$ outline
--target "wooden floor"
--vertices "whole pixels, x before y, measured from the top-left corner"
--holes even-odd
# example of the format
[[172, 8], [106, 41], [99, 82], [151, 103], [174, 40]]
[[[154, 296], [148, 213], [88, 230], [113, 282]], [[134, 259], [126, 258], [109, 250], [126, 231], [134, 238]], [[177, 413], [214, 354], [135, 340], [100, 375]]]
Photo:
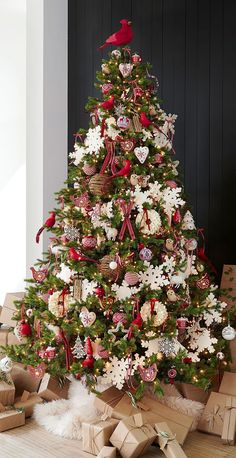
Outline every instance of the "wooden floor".
[[[9, 431], [0, 434], [0, 458], [50, 458], [54, 457], [59, 458], [94, 458], [94, 456], [86, 453], [81, 450], [81, 445], [80, 441], [64, 439], [49, 433], [43, 428], [34, 423], [32, 420], [28, 420], [25, 426]], [[188, 458], [236, 458], [236, 447], [225, 446], [221, 444], [221, 438], [214, 436], [195, 432], [190, 433], [183, 448]], [[164, 457], [163, 453], [155, 447], [151, 447], [148, 452], [142, 458]]]

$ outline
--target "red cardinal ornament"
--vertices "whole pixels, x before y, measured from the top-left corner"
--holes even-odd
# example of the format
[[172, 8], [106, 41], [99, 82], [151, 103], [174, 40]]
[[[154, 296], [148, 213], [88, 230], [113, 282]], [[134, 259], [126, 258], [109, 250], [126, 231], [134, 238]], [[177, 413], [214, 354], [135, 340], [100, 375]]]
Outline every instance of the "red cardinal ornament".
[[108, 38], [107, 38], [105, 42], [99, 49], [102, 49], [108, 46], [108, 45], [121, 46], [125, 45], [131, 42], [133, 38], [133, 31], [131, 25], [132, 25], [131, 21], [130, 21], [126, 19], [122, 19], [120, 22], [122, 26], [120, 30], [112, 35]]
[[131, 164], [130, 160], [124, 160], [123, 165], [124, 163], [124, 167], [118, 172], [113, 175], [113, 178], [123, 176], [128, 176], [130, 174], [131, 170]]
[[133, 334], [133, 327], [136, 326], [137, 326], [139, 330], [140, 329], [143, 323], [142, 317], [141, 316], [139, 312], [137, 315], [137, 316], [132, 322], [129, 328], [128, 337], [128, 339], [132, 338]]
[[94, 260], [88, 257], [87, 257], [80, 253], [76, 251], [74, 247], [71, 247], [69, 250], [69, 257], [71, 260], [78, 261], [83, 261], [96, 262], [98, 262]]
[[114, 107], [114, 102], [115, 98], [114, 96], [110, 96], [109, 99], [101, 103], [101, 105], [100, 105], [103, 109], [110, 110]]
[[45, 221], [43, 225], [38, 231], [36, 235], [36, 243], [39, 243], [41, 233], [42, 233], [45, 228], [50, 228], [54, 226], [55, 222], [55, 212], [51, 212], [49, 218]]
[[140, 123], [141, 123], [143, 127], [149, 127], [152, 123], [148, 118], [145, 113], [146, 112], [141, 112], [140, 115]]

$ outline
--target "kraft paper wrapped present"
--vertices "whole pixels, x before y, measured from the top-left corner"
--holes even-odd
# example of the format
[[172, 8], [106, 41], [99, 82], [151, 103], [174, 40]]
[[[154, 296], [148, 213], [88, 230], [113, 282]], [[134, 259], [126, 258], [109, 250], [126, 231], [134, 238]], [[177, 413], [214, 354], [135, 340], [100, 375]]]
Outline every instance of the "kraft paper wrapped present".
[[236, 396], [236, 374], [234, 373], [228, 372], [224, 372], [224, 374], [220, 385], [219, 392], [220, 393], [227, 394], [231, 396]]
[[205, 432], [221, 436], [223, 429], [223, 423], [225, 411], [225, 406], [228, 399], [231, 397], [221, 393], [212, 392], [208, 400], [206, 405], [202, 416], [198, 424], [198, 429]]
[[5, 406], [14, 404], [15, 392], [15, 387], [12, 380], [10, 375], [8, 373], [7, 375], [7, 381], [0, 380], [0, 403], [1, 403]]
[[61, 386], [58, 380], [50, 375], [51, 374], [46, 373], [42, 379], [39, 386], [38, 391], [38, 395], [42, 398], [47, 401], [57, 400], [62, 398], [67, 400], [68, 396], [68, 392], [70, 384], [70, 382], [67, 378]]
[[97, 456], [103, 447], [108, 445], [110, 437], [113, 432], [118, 424], [118, 420], [112, 419], [111, 418], [104, 420], [96, 419], [90, 422], [82, 422], [82, 449], [87, 452]]
[[157, 440], [160, 447], [160, 448], [163, 452], [167, 458], [187, 458], [187, 457], [183, 450], [177, 441], [175, 436], [165, 422], [161, 422], [163, 423], [159, 423], [155, 424], [155, 429], [157, 433]]
[[114, 447], [108, 446], [104, 446], [101, 450], [97, 456], [97, 458], [116, 458], [116, 448]]
[[0, 412], [0, 432], [6, 431], [17, 427], [22, 426], [25, 424], [25, 412], [21, 410], [10, 409], [12, 410], [7, 410]]
[[221, 438], [223, 443], [229, 445], [234, 445], [235, 441], [236, 425], [236, 397], [231, 397], [226, 399], [225, 410], [223, 422], [223, 429]]
[[210, 395], [210, 390], [206, 391], [194, 385], [186, 383], [181, 383], [179, 386], [180, 391], [183, 396], [188, 399], [206, 404], [207, 401]]
[[142, 411], [148, 411], [151, 409], [146, 404], [141, 401], [136, 402], [136, 407], [132, 405], [131, 398], [125, 393], [123, 396], [113, 409], [112, 416], [114, 418], [118, 419], [122, 419], [127, 417], [132, 416], [138, 413], [142, 413]]
[[162, 404], [155, 399], [144, 396], [141, 402], [151, 409], [142, 413], [145, 418], [145, 420], [153, 426], [157, 423], [166, 422], [171, 430], [176, 436], [177, 441], [182, 445], [184, 442], [191, 428], [193, 421], [193, 417], [187, 415], [174, 410], [169, 407]]
[[121, 420], [111, 436], [110, 441], [114, 447], [118, 448], [120, 455], [124, 458], [134, 458], [138, 457], [143, 454], [156, 438], [156, 433], [154, 429], [146, 422], [142, 414], [139, 413], [133, 416]]
[[112, 386], [97, 396], [94, 401], [94, 405], [98, 411], [104, 414], [104, 417], [112, 417], [114, 409], [120, 400], [121, 400], [125, 393], [123, 390], [118, 390], [116, 387]]
[[31, 393], [25, 390], [22, 395], [20, 399], [16, 398], [14, 405], [15, 408], [19, 409], [23, 409], [25, 412], [25, 417], [27, 418], [33, 415], [34, 405], [38, 404], [43, 402], [43, 399], [36, 393]]
[[8, 343], [8, 339], [9, 327], [5, 326], [1, 326], [0, 329], [0, 345], [2, 346], [6, 346]]
[[27, 372], [27, 367], [24, 365], [20, 363], [13, 363], [13, 367], [11, 372], [11, 376], [14, 384], [16, 392], [16, 396], [21, 396], [24, 390], [28, 391], [29, 392], [37, 392], [38, 389], [40, 384], [40, 379], [32, 376], [28, 370]]
[[8, 293], [6, 294], [0, 317], [0, 322], [11, 327], [15, 327], [16, 323], [16, 322], [13, 318], [14, 312], [15, 314], [16, 308], [14, 302], [15, 301], [17, 301], [22, 300], [25, 294], [24, 292], [17, 292], [15, 293]]

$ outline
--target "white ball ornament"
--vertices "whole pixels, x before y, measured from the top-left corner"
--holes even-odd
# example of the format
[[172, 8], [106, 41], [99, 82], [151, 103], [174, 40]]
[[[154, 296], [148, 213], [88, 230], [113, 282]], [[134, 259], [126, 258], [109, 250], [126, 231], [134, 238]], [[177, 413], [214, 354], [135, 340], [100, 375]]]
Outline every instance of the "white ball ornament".
[[216, 355], [216, 356], [219, 360], [223, 360], [224, 358], [225, 357], [223, 352], [218, 352]]
[[26, 313], [27, 317], [30, 317], [28, 318], [32, 317], [33, 311], [30, 307], [29, 309], [27, 309], [25, 313]]
[[116, 261], [111, 261], [109, 265], [109, 267], [112, 271], [113, 270], [117, 269], [118, 265]]
[[235, 329], [233, 328], [229, 325], [224, 328], [223, 328], [222, 332], [222, 336], [225, 340], [230, 341], [234, 339], [236, 335]]

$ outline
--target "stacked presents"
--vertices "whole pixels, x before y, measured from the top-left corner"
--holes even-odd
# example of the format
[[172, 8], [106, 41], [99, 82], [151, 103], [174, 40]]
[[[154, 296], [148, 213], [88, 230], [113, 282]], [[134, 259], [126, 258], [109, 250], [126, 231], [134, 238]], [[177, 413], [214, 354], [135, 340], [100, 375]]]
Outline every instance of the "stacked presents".
[[13, 365], [11, 361], [7, 356], [0, 361], [0, 432], [2, 432], [25, 424], [25, 418], [29, 417], [33, 414], [34, 406], [46, 400], [48, 401], [67, 397], [70, 382], [67, 379], [63, 386], [60, 386], [56, 380], [48, 374], [46, 374], [40, 379], [32, 376], [21, 363], [17, 363]]

